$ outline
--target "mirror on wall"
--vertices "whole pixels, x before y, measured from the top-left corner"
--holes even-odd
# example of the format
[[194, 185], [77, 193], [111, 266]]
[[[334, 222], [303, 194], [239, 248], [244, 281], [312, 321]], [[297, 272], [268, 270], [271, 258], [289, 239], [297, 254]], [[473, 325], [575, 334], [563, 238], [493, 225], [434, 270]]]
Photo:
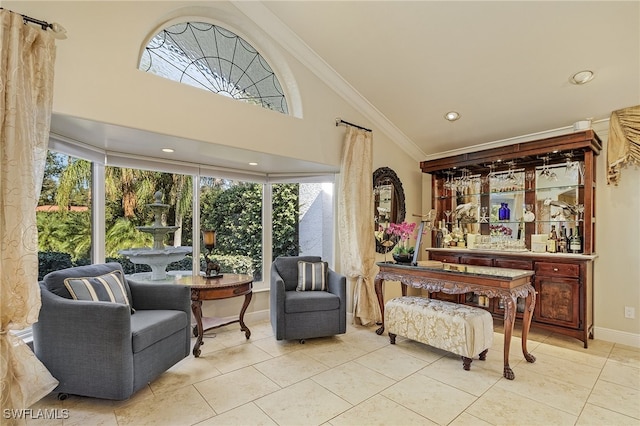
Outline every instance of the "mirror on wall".
[[376, 244], [376, 251], [379, 253], [387, 253], [393, 249], [397, 242], [396, 238], [385, 231], [391, 223], [400, 223], [404, 221], [405, 217], [405, 196], [401, 181], [393, 170], [387, 167], [381, 167], [376, 170], [373, 175], [374, 209], [374, 232]]
[[583, 179], [583, 163], [570, 161], [565, 164], [548, 166], [545, 161], [544, 165], [536, 168], [536, 203], [535, 207], [537, 227], [536, 232], [548, 234], [552, 225], [557, 225], [559, 230], [561, 226], [576, 227], [583, 218], [584, 204], [580, 204], [580, 197], [581, 183]]

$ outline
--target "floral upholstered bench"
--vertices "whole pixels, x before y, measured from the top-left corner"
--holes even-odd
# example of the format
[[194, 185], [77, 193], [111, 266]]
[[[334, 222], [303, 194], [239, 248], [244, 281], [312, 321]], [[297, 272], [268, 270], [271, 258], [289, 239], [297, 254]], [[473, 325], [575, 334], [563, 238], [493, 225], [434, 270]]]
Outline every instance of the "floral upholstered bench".
[[399, 335], [461, 356], [464, 370], [469, 370], [473, 357], [478, 354], [480, 360], [485, 360], [487, 352], [493, 341], [493, 322], [491, 314], [483, 309], [465, 305], [421, 297], [405, 296], [392, 299], [385, 304], [384, 315], [384, 324], [388, 331], [391, 344], [395, 344], [396, 335]]

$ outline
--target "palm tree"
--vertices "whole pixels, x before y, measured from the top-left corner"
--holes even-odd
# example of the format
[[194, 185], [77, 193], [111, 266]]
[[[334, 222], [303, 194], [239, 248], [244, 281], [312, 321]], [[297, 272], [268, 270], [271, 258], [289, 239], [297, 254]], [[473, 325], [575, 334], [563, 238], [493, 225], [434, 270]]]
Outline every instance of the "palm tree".
[[105, 236], [106, 242], [105, 253], [107, 257], [115, 257], [119, 256], [118, 251], [124, 249], [138, 247], [148, 247], [152, 245], [153, 239], [150, 234], [138, 231], [130, 220], [126, 218], [118, 218], [112, 227], [110, 227]]
[[188, 175], [174, 174], [172, 176], [173, 183], [169, 194], [170, 204], [175, 206], [175, 221], [174, 225], [179, 227], [174, 233], [174, 246], [179, 247], [182, 243], [183, 220], [186, 212], [190, 211], [193, 197], [191, 186], [192, 186], [192, 177]]

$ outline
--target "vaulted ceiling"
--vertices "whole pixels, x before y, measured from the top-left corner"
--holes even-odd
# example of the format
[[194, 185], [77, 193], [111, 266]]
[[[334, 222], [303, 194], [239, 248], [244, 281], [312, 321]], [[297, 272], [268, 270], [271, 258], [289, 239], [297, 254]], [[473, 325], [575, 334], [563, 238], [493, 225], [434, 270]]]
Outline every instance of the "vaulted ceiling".
[[[575, 122], [586, 119], [605, 120], [614, 110], [640, 104], [640, 1], [533, 1], [529, 2], [441, 1], [276, 1], [252, 2], [236, 1], [235, 6], [305, 64], [316, 64], [312, 71], [334, 87], [337, 83], [350, 93], [350, 99], [369, 122], [357, 123], [382, 129], [409, 152], [421, 159], [436, 154], [554, 129], [569, 128]], [[127, 129], [110, 128], [96, 123], [80, 123], [69, 117], [53, 117], [52, 129], [77, 127], [77, 131], [112, 132], [125, 141]], [[294, 169], [304, 165], [265, 155], [261, 160], [279, 170]], [[592, 70], [595, 76], [588, 84], [571, 85], [570, 77], [580, 70]], [[461, 118], [454, 122], [445, 121], [444, 114], [450, 111], [457, 111]], [[228, 148], [229, 156], [246, 165], [242, 153]], [[145, 140], [145, 134], [135, 134], [138, 141]]]
[[[425, 154], [431, 154], [572, 125], [576, 121], [587, 119], [599, 120], [608, 118], [613, 110], [640, 104], [640, 3], [601, 1], [462, 2], [456, 1], [302, 1], [298, 2], [264, 2], [265, 6]], [[569, 83], [570, 76], [581, 70], [593, 70], [595, 79], [581, 86]], [[445, 121], [444, 114], [456, 110], [462, 118], [454, 122]]]

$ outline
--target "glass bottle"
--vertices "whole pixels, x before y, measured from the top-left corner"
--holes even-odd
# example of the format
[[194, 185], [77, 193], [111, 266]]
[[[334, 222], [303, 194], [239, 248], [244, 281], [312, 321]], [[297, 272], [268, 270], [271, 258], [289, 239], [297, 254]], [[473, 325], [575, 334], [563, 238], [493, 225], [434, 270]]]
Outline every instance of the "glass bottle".
[[440, 225], [437, 230], [436, 232], [435, 241], [435, 246], [438, 248], [443, 248], [444, 246], [444, 235], [442, 230], [442, 226]]
[[564, 225], [561, 226], [560, 235], [558, 236], [557, 245], [558, 243], [557, 251], [561, 253], [567, 253], [568, 251], [568, 245], [566, 239], [566, 229]]
[[547, 251], [551, 253], [556, 253], [557, 249], [557, 237], [556, 228], [553, 224], [547, 242]]
[[571, 238], [570, 243], [570, 249], [572, 253], [580, 253], [582, 248], [582, 242], [578, 232], [578, 231], [577, 227]]
[[502, 202], [500, 207], [498, 211], [498, 219], [501, 220], [509, 220], [510, 218], [510, 210], [507, 203], [506, 202]]

